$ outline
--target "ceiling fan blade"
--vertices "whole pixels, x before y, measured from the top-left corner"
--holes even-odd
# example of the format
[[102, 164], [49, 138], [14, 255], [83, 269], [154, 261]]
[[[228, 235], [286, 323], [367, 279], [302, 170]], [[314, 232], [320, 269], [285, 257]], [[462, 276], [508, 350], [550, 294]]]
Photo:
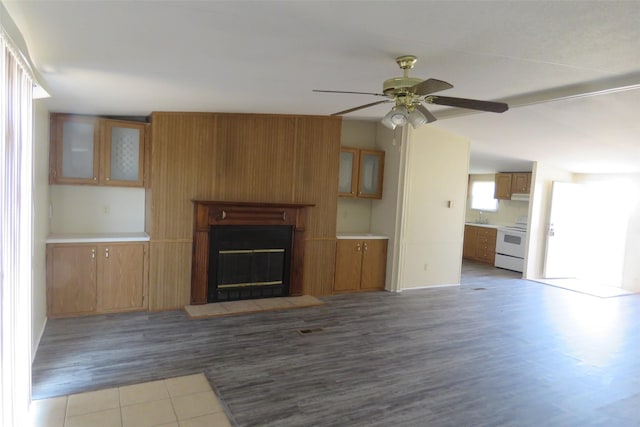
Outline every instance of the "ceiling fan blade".
[[439, 105], [443, 105], [476, 110], [500, 113], [504, 112], [508, 110], [508, 104], [501, 102], [486, 101], [462, 98], [438, 96], [430, 96], [424, 101]]
[[331, 114], [331, 116], [337, 116], [345, 114], [362, 109], [370, 107], [376, 105], [385, 103], [392, 102], [391, 100], [382, 100], [384, 101], [379, 101], [352, 108], [335, 113]]
[[416, 106], [416, 109], [422, 113], [425, 117], [427, 119], [427, 123], [435, 122], [438, 119], [422, 105], [421, 106], [420, 104]]
[[324, 90], [312, 90], [313, 92], [334, 93], [356, 94], [380, 96], [386, 97], [388, 95], [377, 93], [362, 92], [344, 91]]
[[436, 92], [444, 90], [453, 88], [453, 85], [447, 82], [435, 79], [430, 78], [421, 82], [417, 84], [412, 87], [413, 91], [416, 95], [427, 95]]

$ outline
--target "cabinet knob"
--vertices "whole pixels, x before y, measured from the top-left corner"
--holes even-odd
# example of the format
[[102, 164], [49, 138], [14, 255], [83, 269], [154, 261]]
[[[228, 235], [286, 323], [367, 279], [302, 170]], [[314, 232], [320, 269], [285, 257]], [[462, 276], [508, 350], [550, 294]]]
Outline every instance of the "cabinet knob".
[[367, 251], [368, 249], [367, 243], [365, 241], [364, 246], [364, 251]]
[[109, 248], [105, 248], [105, 257], [108, 258], [109, 258]]
[[95, 259], [96, 255], [96, 251], [95, 248], [93, 249], [91, 249], [91, 258], [92, 260]]
[[106, 177], [106, 181], [110, 181], [110, 177]]
[[97, 177], [93, 177], [93, 180], [96, 181], [97, 181]]
[[361, 245], [359, 242], [356, 246], [356, 251], [361, 251]]

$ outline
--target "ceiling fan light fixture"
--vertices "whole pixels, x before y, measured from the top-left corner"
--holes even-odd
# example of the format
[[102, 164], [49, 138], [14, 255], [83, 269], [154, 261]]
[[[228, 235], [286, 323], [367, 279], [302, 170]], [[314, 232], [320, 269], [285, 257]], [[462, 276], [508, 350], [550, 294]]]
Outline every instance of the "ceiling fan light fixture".
[[403, 126], [407, 124], [409, 120], [409, 115], [408, 111], [406, 107], [402, 105], [392, 108], [385, 116], [382, 120], [382, 124], [391, 129], [394, 129], [398, 126]]
[[416, 109], [415, 109], [409, 113], [408, 118], [409, 123], [413, 126], [414, 129], [419, 127], [428, 123], [428, 120], [423, 113]]

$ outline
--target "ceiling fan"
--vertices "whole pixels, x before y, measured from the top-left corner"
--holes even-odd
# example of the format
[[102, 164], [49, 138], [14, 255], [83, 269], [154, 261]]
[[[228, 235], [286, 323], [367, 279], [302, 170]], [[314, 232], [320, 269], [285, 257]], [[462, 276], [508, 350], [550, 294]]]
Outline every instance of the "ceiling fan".
[[384, 81], [382, 93], [324, 90], [313, 90], [314, 92], [341, 93], [370, 95], [383, 97], [387, 99], [366, 104], [332, 114], [333, 116], [341, 115], [380, 104], [394, 102], [395, 104], [391, 110], [382, 120], [383, 124], [392, 129], [409, 123], [415, 128], [424, 124], [434, 122], [437, 118], [421, 103], [441, 105], [499, 113], [507, 111], [509, 107], [506, 103], [433, 95], [433, 93], [453, 88], [451, 84], [441, 80], [433, 79], [422, 80], [418, 78], [409, 77], [408, 73], [415, 65], [417, 58], [412, 55], [405, 55], [396, 58], [397, 65], [403, 70], [403, 76], [391, 78]]

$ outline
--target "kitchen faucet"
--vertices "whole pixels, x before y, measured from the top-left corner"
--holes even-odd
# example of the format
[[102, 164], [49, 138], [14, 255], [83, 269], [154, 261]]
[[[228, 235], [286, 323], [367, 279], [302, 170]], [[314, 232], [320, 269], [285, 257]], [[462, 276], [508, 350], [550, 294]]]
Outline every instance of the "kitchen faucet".
[[479, 216], [477, 222], [479, 224], [488, 224], [488, 218], [483, 218], [482, 215], [482, 211], [477, 211], [479, 212]]

